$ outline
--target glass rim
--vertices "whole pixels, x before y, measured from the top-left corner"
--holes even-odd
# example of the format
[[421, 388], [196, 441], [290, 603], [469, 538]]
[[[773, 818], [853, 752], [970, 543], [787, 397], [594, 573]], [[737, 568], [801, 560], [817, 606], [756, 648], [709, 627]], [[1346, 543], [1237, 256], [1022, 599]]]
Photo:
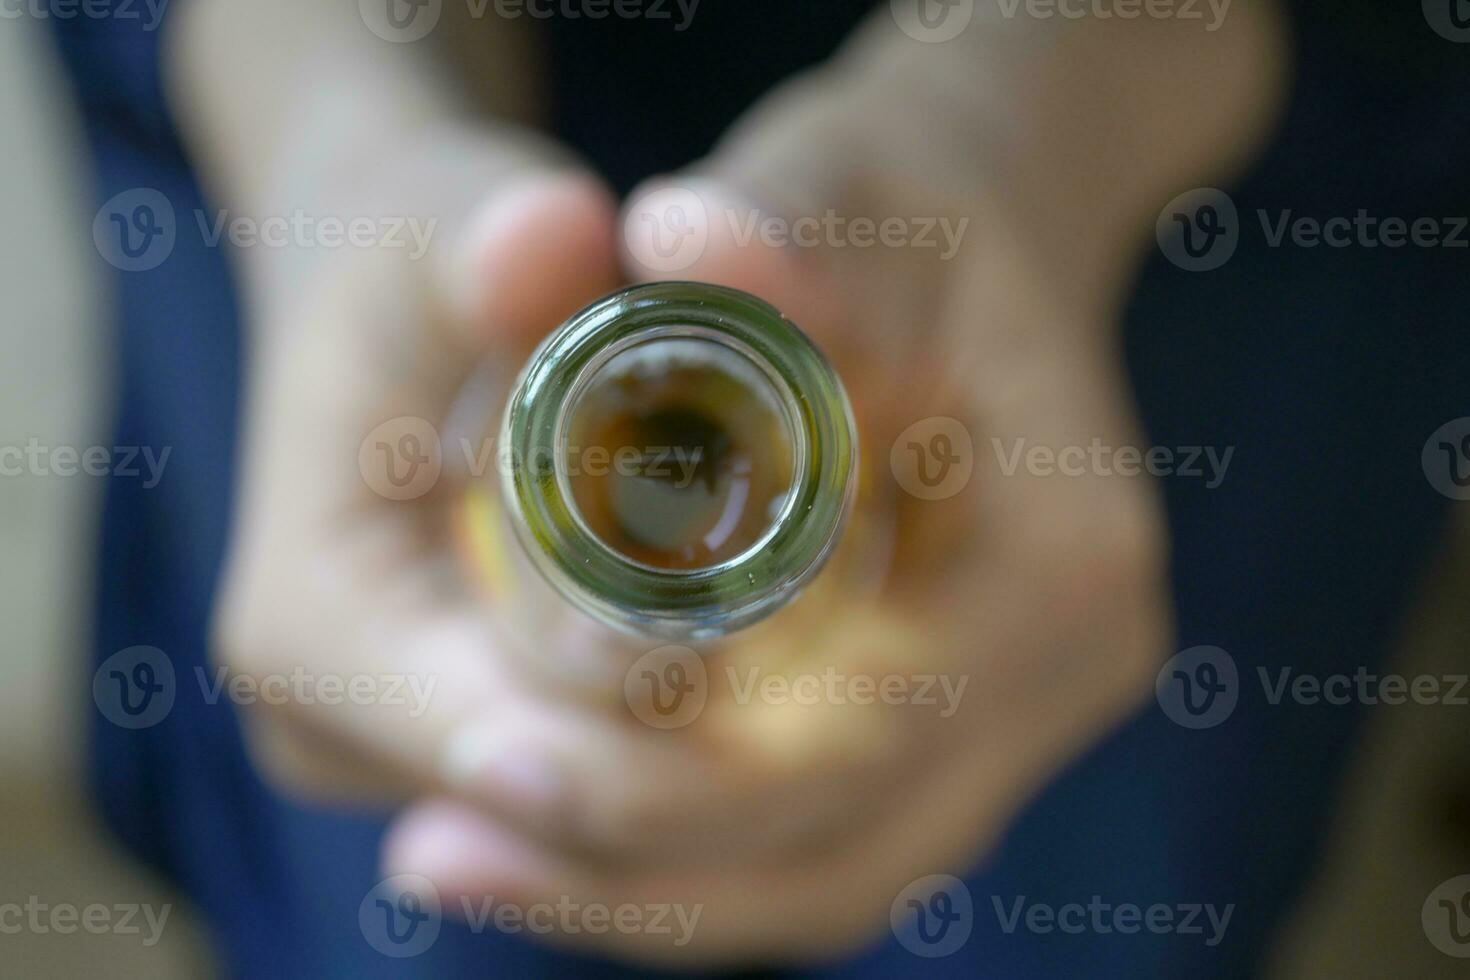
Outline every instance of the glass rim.
[[[693, 282], [663, 282], [624, 289], [600, 300], [571, 317], [539, 346], [521, 373], [502, 420], [501, 445], [510, 449], [511, 466], [501, 471], [502, 491], [517, 538], [543, 576], [569, 601], [610, 625], [643, 633], [684, 636], [715, 635], [746, 625], [777, 607], [817, 573], [837, 541], [855, 492], [857, 456], [856, 426], [846, 393], [828, 361], [799, 328], [764, 301], [735, 289]], [[781, 511], [753, 546], [717, 564], [697, 569], [662, 569], [640, 563], [612, 548], [585, 525], [566, 484], [560, 455], [568, 411], [582, 385], [615, 354], [656, 338], [690, 336], [728, 345], [753, 363], [772, 382], [793, 436], [793, 480]]]
[[[686, 327], [649, 326], [639, 333], [628, 335], [600, 350], [582, 368], [559, 408], [555, 434], [553, 462], [558, 491], [568, 503], [568, 510], [582, 537], [611, 552], [614, 557], [641, 570], [661, 575], [684, 576], [715, 573], [747, 561], [754, 552], [766, 547], [781, 525], [790, 519], [807, 466], [806, 429], [798, 423], [799, 408], [796, 396], [784, 377], [775, 372], [743, 342], [728, 334], [712, 331], [705, 327], [691, 325]], [[742, 356], [769, 385], [791, 443], [793, 472], [778, 514], [772, 518], [753, 543], [731, 557], [708, 566], [692, 568], [662, 568], [639, 561], [615, 548], [592, 529], [577, 505], [566, 463], [569, 431], [574, 414], [597, 375], [619, 355], [643, 345], [667, 339], [691, 339], [719, 345]]]

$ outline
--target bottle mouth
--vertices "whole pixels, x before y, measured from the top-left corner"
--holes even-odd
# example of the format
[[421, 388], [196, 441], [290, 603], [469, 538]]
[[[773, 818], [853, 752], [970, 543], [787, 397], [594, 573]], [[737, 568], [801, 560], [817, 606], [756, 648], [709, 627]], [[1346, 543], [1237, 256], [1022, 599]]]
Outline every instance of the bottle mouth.
[[561, 408], [556, 428], [555, 474], [559, 490], [581, 530], [614, 554], [647, 571], [692, 575], [740, 564], [767, 543], [791, 514], [807, 462], [806, 432], [799, 423], [800, 405], [788, 383], [743, 343], [723, 333], [694, 325], [649, 328], [606, 347], [583, 368]]
[[640, 634], [696, 640], [713, 637], [756, 621], [788, 600], [820, 570], [840, 532], [854, 492], [857, 445], [851, 409], [838, 378], [810, 340], [771, 306], [735, 289], [676, 282], [636, 287], [611, 295], [574, 316], [543, 342], [524, 369], [505, 413], [500, 440], [511, 462], [502, 472], [503, 494], [515, 533], [539, 571], [566, 599], [609, 625]]

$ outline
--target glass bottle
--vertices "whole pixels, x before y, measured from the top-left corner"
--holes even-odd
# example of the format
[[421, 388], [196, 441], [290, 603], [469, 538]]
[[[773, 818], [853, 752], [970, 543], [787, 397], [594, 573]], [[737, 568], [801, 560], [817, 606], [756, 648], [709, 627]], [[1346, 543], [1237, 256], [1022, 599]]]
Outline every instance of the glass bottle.
[[[644, 647], [660, 643], [701, 644], [751, 625], [794, 601], [832, 555], [853, 508], [859, 477], [857, 428], [844, 387], [824, 356], [794, 324], [757, 297], [728, 288], [690, 282], [662, 282], [618, 291], [574, 315], [539, 346], [510, 390], [497, 439], [495, 473], [470, 483], [460, 532], [477, 577], [521, 648], [582, 648], [564, 640], [567, 605]], [[600, 674], [592, 663], [572, 667]]]

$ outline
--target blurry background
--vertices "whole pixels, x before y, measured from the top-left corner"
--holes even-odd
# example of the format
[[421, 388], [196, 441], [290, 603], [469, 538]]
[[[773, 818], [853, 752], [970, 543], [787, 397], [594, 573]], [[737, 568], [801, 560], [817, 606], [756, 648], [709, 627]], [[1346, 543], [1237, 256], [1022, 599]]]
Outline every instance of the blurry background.
[[[0, 977], [198, 977], [210, 975], [204, 942], [175, 896], [111, 845], [98, 828], [83, 799], [79, 756], [90, 688], [85, 664], [99, 481], [92, 477], [0, 476], [0, 678], [0, 902], [25, 904], [31, 896], [49, 904], [174, 904], [156, 946], [144, 947], [140, 935], [34, 933], [0, 934]], [[0, 20], [0, 248], [0, 445], [24, 447], [30, 438], [49, 446], [109, 445], [110, 362], [98, 257], [91, 242], [91, 193], [74, 118], [48, 41], [31, 18]]]
[[[0, 976], [148, 976], [162, 980], [209, 975], [207, 946], [178, 898], [111, 847], [86, 808], [77, 757], [90, 684], [84, 666], [98, 482], [90, 477], [0, 476], [0, 678], [0, 816], [0, 903], [18, 902], [174, 904], [158, 945], [146, 949], [137, 935], [0, 934]], [[110, 363], [103, 286], [90, 237], [93, 208], [75, 123], [50, 52], [34, 23], [24, 18], [0, 21], [0, 226], [0, 445], [109, 446]], [[1334, 826], [1332, 855], [1276, 955], [1278, 977], [1465, 977], [1466, 963], [1435, 951], [1420, 928], [1420, 906], [1434, 885], [1470, 867], [1470, 708], [1403, 705], [1374, 714]], [[1465, 672], [1470, 627], [1470, 522], [1460, 523], [1441, 568], [1407, 622], [1396, 673], [1441, 675]]]

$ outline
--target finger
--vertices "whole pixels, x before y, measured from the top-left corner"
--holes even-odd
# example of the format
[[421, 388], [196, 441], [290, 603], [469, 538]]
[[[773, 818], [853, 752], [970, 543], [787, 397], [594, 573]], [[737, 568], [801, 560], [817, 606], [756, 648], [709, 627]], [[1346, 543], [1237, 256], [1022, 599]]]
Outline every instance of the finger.
[[[463, 323], [480, 323], [480, 329], [451, 325], [426, 292], [434, 279], [409, 257], [379, 249], [355, 256], [336, 277], [319, 283], [308, 308], [262, 346], [246, 447], [245, 484], [216, 634], [225, 665], [257, 682], [305, 673], [338, 694], [324, 698], [317, 690], [306, 704], [296, 691], [265, 708], [302, 736], [288, 765], [317, 792], [331, 792], [334, 756], [355, 751], [380, 770], [384, 786], [435, 785], [444, 743], [463, 719], [481, 711], [505, 682], [494, 673], [495, 636], [454, 562], [448, 506], [460, 491], [433, 436], [476, 358], [490, 356], [511, 337], [550, 329], [565, 310], [602, 292], [614, 263], [606, 236], [611, 209], [585, 190], [552, 182], [508, 192], [515, 200], [465, 247], [477, 259], [459, 263], [483, 299]], [[409, 417], [427, 425], [425, 485], [399, 500], [367, 465], [374, 431], [384, 422]], [[518, 265], [521, 239], [532, 257], [560, 250], [580, 257], [555, 279]], [[347, 698], [339, 689], [354, 682], [362, 696]]]
[[[452, 788], [463, 798], [499, 815], [507, 826], [547, 845], [605, 863], [709, 867], [742, 862], [749, 854], [791, 846], [833, 825], [832, 818], [898, 774], [886, 756], [866, 757], [853, 753], [821, 768], [755, 752], [732, 741], [724, 745], [717, 724], [696, 722], [676, 732], [655, 730], [627, 717], [609, 716], [525, 698], [458, 730], [444, 764]], [[860, 821], [852, 820], [837, 825], [854, 829]]]
[[[1004, 678], [970, 717], [980, 723], [934, 741], [930, 752], [910, 755], [908, 781], [894, 781], [887, 792], [870, 793], [852, 805], [862, 831], [813, 840], [799, 850], [746, 852], [724, 865], [607, 864], [551, 846], [462, 804], [444, 800], [425, 802], [402, 814], [384, 845], [383, 864], [387, 873], [415, 873], [431, 880], [447, 908], [473, 910], [487, 895], [526, 911], [530, 906], [672, 909], [694, 924], [678, 944], [668, 932], [560, 929], [554, 941], [598, 953], [675, 966], [798, 961], [845, 953], [881, 932], [894, 902], [910, 883], [930, 875], [962, 875], [1060, 762], [1094, 739], [1098, 728], [1119, 718], [1131, 702], [1113, 695], [1121, 680], [1102, 671], [1079, 670], [1075, 677], [1049, 670], [1044, 677]], [[1060, 704], [1080, 716], [1077, 724], [1057, 725], [1053, 718]], [[1098, 661], [1108, 662], [1109, 651], [1099, 651]]]
[[[832, 60], [774, 89], [732, 126], [710, 155], [684, 172], [659, 179], [634, 192], [623, 222], [625, 263], [636, 278], [654, 277], [672, 261], [686, 261], [688, 277], [744, 288], [763, 296], [823, 340], [849, 338], [865, 324], [886, 320], [895, 333], [900, 325], [909, 340], [930, 321], [939, 248], [933, 248], [936, 219], [971, 217], [987, 147], [994, 142], [975, 99], [984, 94], [981, 48], [1000, 47], [979, 29], [943, 46], [918, 44], [897, 29], [887, 9], [876, 12]], [[686, 244], [669, 260], [653, 247], [652, 234], [676, 231], [681, 222], [690, 226], [694, 243], [708, 238], [703, 249]], [[890, 229], [879, 240], [876, 229], [887, 221]], [[894, 222], [904, 225], [894, 238]]]
[[468, 808], [445, 801], [423, 803], [402, 814], [384, 845], [384, 872], [420, 874], [432, 882], [447, 910], [472, 909], [487, 895], [525, 910], [537, 905], [665, 910], [664, 920], [685, 923], [683, 932], [642, 931], [593, 933], [554, 926], [553, 941], [600, 954], [674, 966], [800, 961], [833, 955], [872, 938], [885, 925], [891, 904], [907, 883], [924, 874], [961, 874], [998, 829], [991, 812], [1005, 812], [1014, 801], [983, 798], [976, 786], [1005, 785], [1001, 779], [957, 785], [950, 769], [928, 768], [923, 782], [900, 802], [891, 797], [871, 797], [868, 805], [886, 814], [865, 832], [840, 846], [816, 846], [773, 862], [756, 855], [739, 865], [717, 869], [605, 869], [547, 849]]
[[[613, 240], [616, 205], [603, 184], [580, 172], [529, 175], [489, 196], [468, 220], [448, 262], [446, 289], [457, 323], [466, 331], [469, 347], [480, 350], [488, 339], [509, 344], [516, 356], [573, 313], [618, 286], [619, 274]], [[507, 357], [517, 369], [522, 357]]]
[[[647, 712], [637, 678], [630, 671], [629, 703], [614, 711], [592, 710], [582, 703], [527, 697], [462, 728], [449, 748], [446, 768], [459, 795], [501, 814], [509, 827], [551, 846], [601, 861], [665, 866], [738, 864], [754, 853], [796, 848], [820, 835], [829, 845], [838, 836], [862, 831], [861, 801], [901, 785], [910, 755], [943, 731], [958, 704], [941, 706], [938, 697], [907, 702], [877, 695], [880, 686], [922, 670], [926, 645], [917, 630], [876, 612], [848, 612], [842, 622], [809, 633], [786, 626], [752, 632], [708, 657], [692, 682], [691, 709], [667, 722]], [[774, 681], [790, 694], [763, 694]], [[944, 690], [956, 690], [947, 676]]]
[[[862, 429], [883, 434], [885, 420], [902, 416], [920, 390], [896, 378], [893, 365], [905, 364], [905, 378], [942, 376], [944, 354], [936, 340], [950, 279], [958, 277], [991, 205], [980, 193], [978, 113], [960, 110], [927, 90], [935, 82], [942, 93], [961, 84], [952, 76], [965, 71], [955, 52], [930, 53], [927, 66], [912, 48], [921, 47], [895, 29], [885, 9], [838, 58], [773, 91], [732, 128], [711, 154], [685, 172], [655, 179], [631, 194], [621, 222], [624, 266], [635, 280], [678, 277], [732, 286], [766, 299], [811, 336], [844, 376]], [[936, 101], [955, 114], [943, 122], [944, 140], [933, 138]]]
[[726, 181], [710, 178], [697, 169], [687, 173], [652, 179], [633, 190], [622, 216], [622, 263], [631, 280], [645, 282], [676, 278], [728, 286], [762, 297], [807, 331], [819, 335], [838, 318], [839, 297], [831, 269], [821, 261], [821, 256], [772, 243], [770, 238], [747, 235], [748, 223], [770, 213], [764, 199], [749, 196]]

